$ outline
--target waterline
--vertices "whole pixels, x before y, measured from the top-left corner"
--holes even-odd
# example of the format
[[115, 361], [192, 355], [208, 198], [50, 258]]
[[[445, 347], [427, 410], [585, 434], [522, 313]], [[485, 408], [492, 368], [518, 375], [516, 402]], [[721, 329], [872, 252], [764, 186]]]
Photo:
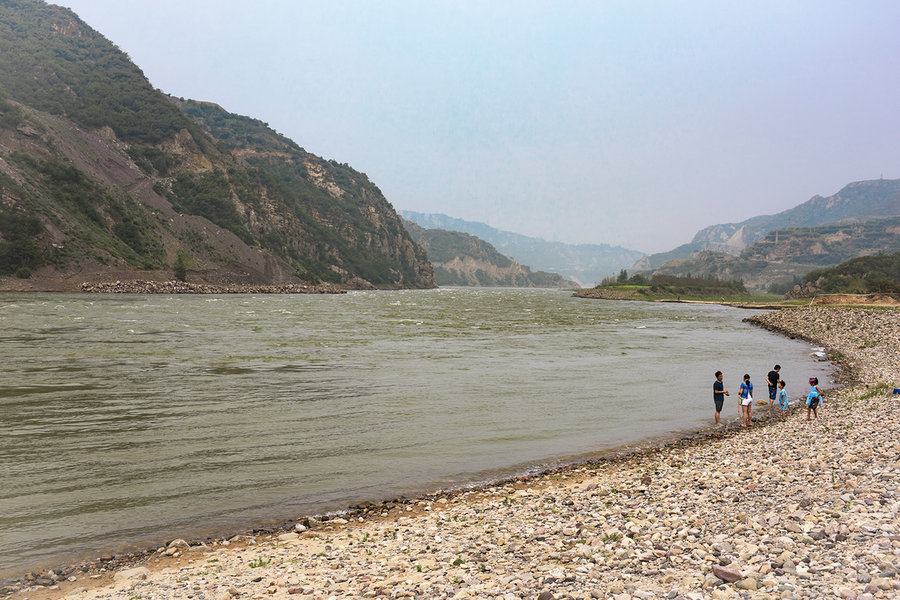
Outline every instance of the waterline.
[[741, 374], [750, 372], [760, 391], [774, 356], [789, 382], [828, 374], [825, 366], [808, 358], [809, 346], [740, 323], [746, 312], [725, 307], [592, 301], [549, 290], [443, 289], [394, 292], [356, 292], [339, 296], [113, 296], [36, 294], [0, 296], [1, 354], [8, 378], [0, 390], [0, 456], [5, 484], [0, 497], [0, 572], [164, 539], [229, 531], [265, 521], [280, 521], [419, 490], [452, 487], [690, 429], [710, 422], [712, 371], [724, 370], [727, 387], [736, 388]]

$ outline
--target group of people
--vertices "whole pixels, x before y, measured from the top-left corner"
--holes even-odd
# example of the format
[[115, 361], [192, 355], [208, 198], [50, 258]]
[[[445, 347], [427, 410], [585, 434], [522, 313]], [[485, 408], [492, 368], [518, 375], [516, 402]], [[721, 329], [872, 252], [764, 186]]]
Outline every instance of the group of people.
[[[766, 377], [769, 397], [769, 415], [773, 413], [776, 403], [780, 406], [781, 419], [786, 419], [789, 403], [785, 380], [780, 377], [781, 366], [776, 364]], [[748, 427], [752, 425], [751, 415], [753, 400], [753, 384], [750, 380], [750, 374], [745, 374], [739, 390], [738, 397], [742, 418], [741, 427]], [[818, 417], [817, 410], [823, 403], [822, 393], [818, 386], [819, 382], [815, 376], [808, 380], [811, 387], [806, 399], [807, 413], [807, 420]], [[729, 391], [725, 390], [722, 371], [716, 371], [713, 387], [713, 395], [715, 406], [715, 423], [720, 426], [720, 414], [724, 404], [725, 396], [730, 396]]]

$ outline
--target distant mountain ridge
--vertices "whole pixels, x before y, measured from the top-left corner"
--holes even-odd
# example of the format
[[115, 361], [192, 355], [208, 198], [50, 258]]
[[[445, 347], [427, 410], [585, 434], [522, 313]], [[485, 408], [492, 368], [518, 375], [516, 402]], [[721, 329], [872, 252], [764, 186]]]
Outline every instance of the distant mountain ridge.
[[429, 214], [401, 209], [400, 214], [405, 219], [427, 229], [440, 229], [468, 233], [489, 243], [499, 252], [533, 269], [558, 274], [583, 286], [596, 283], [604, 278], [632, 265], [637, 260], [645, 255], [644, 253], [604, 244], [569, 244], [558, 242], [549, 242], [542, 239], [496, 229], [484, 223], [467, 221], [442, 214]]
[[441, 229], [427, 229], [409, 221], [403, 222], [412, 237], [425, 251], [434, 269], [436, 282], [440, 286], [529, 287], [562, 288], [577, 288], [579, 284], [566, 280], [559, 274], [540, 271], [534, 272], [527, 266], [501, 254], [490, 244], [471, 234]]
[[842, 224], [803, 228], [777, 229], [747, 248], [738, 256], [719, 251], [704, 250], [684, 259], [673, 260], [654, 270], [654, 274], [701, 277], [712, 276], [722, 280], [741, 279], [749, 290], [783, 294], [803, 276], [814, 270], [839, 264], [858, 257], [900, 252], [900, 216]]
[[721, 252], [738, 256], [744, 249], [765, 237], [769, 232], [778, 229], [810, 227], [863, 221], [879, 218], [900, 216], [900, 180], [877, 179], [850, 183], [832, 196], [824, 197], [817, 195], [797, 206], [774, 215], [762, 215], [737, 223], [713, 225], [698, 231], [691, 242], [667, 252], [645, 256], [633, 264], [632, 271], [647, 271], [659, 268], [670, 261], [688, 259], [692, 254], [703, 251]]

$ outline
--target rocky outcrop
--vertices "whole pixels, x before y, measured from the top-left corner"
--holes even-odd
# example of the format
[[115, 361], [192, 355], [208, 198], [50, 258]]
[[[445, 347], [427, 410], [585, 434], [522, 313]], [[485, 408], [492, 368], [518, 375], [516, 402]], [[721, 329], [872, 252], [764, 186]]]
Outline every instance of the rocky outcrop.
[[601, 287], [578, 289], [573, 295], [580, 298], [614, 300], [632, 300], [636, 298], [633, 293], [619, 290]]
[[[710, 251], [738, 256], [750, 246], [764, 240], [769, 233], [780, 229], [813, 228], [824, 225], [850, 224], [900, 216], [900, 180], [879, 180], [852, 182], [830, 197], [814, 196], [802, 204], [774, 215], [761, 215], [741, 222], [712, 225], [697, 232], [692, 241], [668, 252], [646, 256], [637, 261], [630, 270], [635, 271], [650, 271], [674, 260], [686, 260], [703, 251]], [[829, 264], [836, 264], [851, 257], [846, 256]], [[811, 262], [802, 259], [793, 261], [800, 263]], [[860, 251], [856, 256], [867, 254]]]
[[502, 266], [470, 256], [457, 256], [448, 261], [432, 263], [436, 274], [436, 281], [443, 285], [482, 286], [495, 287], [549, 287], [572, 288], [578, 287], [577, 283], [564, 280], [560, 275], [544, 273], [534, 273], [528, 268], [512, 260], [508, 265]]
[[812, 298], [824, 292], [817, 286], [815, 282], [806, 282], [801, 284], [795, 284], [791, 290], [784, 296], [784, 300], [791, 300], [805, 298]]
[[571, 281], [573, 287], [595, 284], [604, 278], [632, 265], [644, 253], [606, 244], [570, 244], [559, 242], [549, 242], [542, 239], [496, 229], [483, 223], [462, 220], [439, 214], [426, 214], [413, 211], [400, 211], [404, 218], [424, 228], [457, 232], [470, 234], [490, 244], [499, 252], [538, 272], [559, 273], [563, 278]]

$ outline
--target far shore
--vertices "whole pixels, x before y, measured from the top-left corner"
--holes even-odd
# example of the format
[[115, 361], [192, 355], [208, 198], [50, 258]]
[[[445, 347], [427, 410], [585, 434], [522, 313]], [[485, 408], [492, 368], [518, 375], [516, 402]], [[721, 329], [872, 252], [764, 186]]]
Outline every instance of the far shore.
[[711, 298], [649, 297], [611, 288], [595, 287], [576, 290], [572, 294], [578, 298], [605, 300], [627, 300], [666, 303], [713, 304], [749, 309], [776, 310], [806, 306], [826, 305], [833, 306], [880, 307], [900, 307], [900, 298], [891, 294], [825, 294], [808, 298], [763, 302], [730, 297]]
[[0, 289], [0, 292], [25, 293], [63, 292], [72, 293], [130, 294], [342, 294], [347, 292], [347, 288], [338, 285], [326, 283], [315, 284], [297, 283], [272, 285], [254, 284], [220, 284], [174, 280], [116, 280], [75, 283], [71, 282], [33, 283], [28, 286], [21, 284], [17, 286]]
[[314, 518], [224, 539], [173, 542], [142, 553], [101, 557], [93, 561], [21, 578], [4, 588], [4, 595], [35, 600], [66, 598], [185, 598], [214, 600], [293, 596], [303, 598], [360, 597], [548, 599], [553, 598], [819, 598], [823, 596], [865, 599], [900, 597], [900, 411], [893, 388], [900, 386], [900, 311], [816, 306], [754, 315], [748, 321], [776, 332], [822, 345], [840, 366], [846, 386], [829, 389], [818, 419], [808, 421], [801, 399], [807, 390], [803, 374], [790, 374], [789, 389], [794, 409], [784, 422], [766, 406], [754, 407], [754, 414], [765, 417], [746, 430], [733, 425], [703, 431], [669, 443], [470, 489], [360, 506], [338, 516]]

